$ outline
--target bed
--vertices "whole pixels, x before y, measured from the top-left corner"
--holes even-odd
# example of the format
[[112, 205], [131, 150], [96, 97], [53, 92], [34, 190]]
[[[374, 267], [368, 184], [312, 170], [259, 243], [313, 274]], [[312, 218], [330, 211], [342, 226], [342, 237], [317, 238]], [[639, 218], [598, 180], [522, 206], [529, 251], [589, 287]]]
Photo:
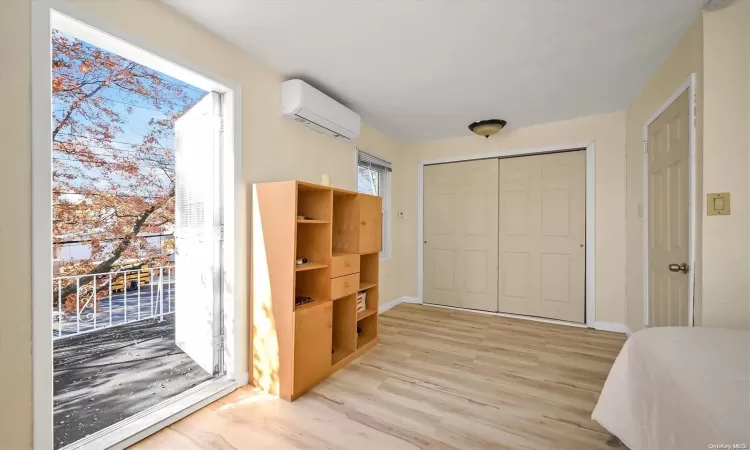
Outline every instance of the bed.
[[632, 335], [621, 351], [610, 372], [592, 416], [600, 424], [632, 450], [673, 450], [724, 448], [750, 448], [750, 331], [694, 327], [665, 327], [642, 330]]

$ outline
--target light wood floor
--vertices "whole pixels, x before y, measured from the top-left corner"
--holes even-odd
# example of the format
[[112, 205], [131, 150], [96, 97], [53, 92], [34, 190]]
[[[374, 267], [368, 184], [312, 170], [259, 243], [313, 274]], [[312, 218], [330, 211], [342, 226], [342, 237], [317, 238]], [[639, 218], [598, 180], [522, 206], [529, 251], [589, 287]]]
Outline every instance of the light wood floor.
[[607, 449], [608, 433], [589, 418], [612, 363], [625, 341], [624, 335], [403, 303], [381, 316], [381, 341], [373, 350], [334, 375], [292, 404], [274, 399], [250, 387], [243, 388], [182, 420], [135, 446], [139, 449], [273, 449], [290, 448], [393, 449]]

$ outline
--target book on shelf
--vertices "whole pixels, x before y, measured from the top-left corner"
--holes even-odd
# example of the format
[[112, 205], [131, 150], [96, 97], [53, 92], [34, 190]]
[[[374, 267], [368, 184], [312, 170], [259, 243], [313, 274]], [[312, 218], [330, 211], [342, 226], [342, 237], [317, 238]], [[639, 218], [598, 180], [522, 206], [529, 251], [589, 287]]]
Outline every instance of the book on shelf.
[[295, 299], [295, 306], [298, 307], [303, 305], [309, 303], [313, 302], [315, 299], [311, 297], [303, 296], [296, 296]]

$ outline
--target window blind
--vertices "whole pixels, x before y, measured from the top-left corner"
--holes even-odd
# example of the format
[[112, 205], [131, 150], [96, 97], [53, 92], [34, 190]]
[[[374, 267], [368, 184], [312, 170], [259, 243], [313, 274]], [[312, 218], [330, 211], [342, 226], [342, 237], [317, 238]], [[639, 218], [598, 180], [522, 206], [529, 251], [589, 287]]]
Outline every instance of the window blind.
[[358, 165], [371, 168], [371, 169], [392, 172], [392, 166], [391, 162], [387, 161], [376, 156], [368, 153], [358, 148]]

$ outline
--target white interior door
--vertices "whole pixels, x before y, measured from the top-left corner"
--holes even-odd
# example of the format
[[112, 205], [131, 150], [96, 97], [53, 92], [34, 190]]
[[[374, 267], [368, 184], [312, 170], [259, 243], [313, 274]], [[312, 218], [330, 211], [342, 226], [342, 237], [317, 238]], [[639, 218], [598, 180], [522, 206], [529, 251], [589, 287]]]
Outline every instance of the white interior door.
[[490, 311], [497, 311], [497, 225], [498, 167], [496, 159], [489, 159], [425, 166], [423, 174], [424, 184], [424, 302], [428, 303]]
[[648, 128], [648, 238], [649, 242], [648, 265], [649, 278], [648, 303], [648, 326], [686, 326], [690, 324], [688, 287], [689, 279], [689, 157], [689, 93], [685, 90]]
[[500, 159], [499, 166], [499, 284], [498, 309], [502, 312], [550, 318], [581, 323], [585, 322], [585, 151], [559, 153]]
[[211, 92], [175, 122], [176, 166], [175, 211], [176, 215], [175, 242], [176, 251], [175, 262], [175, 338], [177, 346], [211, 375], [221, 372], [221, 289], [221, 239], [222, 227], [220, 175], [221, 163], [221, 94]]

